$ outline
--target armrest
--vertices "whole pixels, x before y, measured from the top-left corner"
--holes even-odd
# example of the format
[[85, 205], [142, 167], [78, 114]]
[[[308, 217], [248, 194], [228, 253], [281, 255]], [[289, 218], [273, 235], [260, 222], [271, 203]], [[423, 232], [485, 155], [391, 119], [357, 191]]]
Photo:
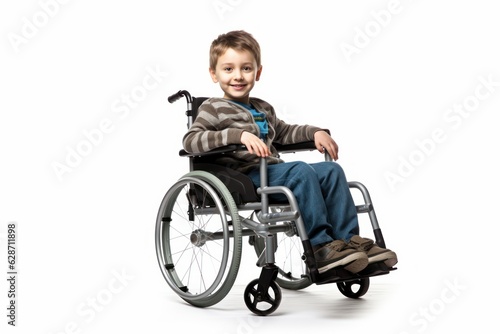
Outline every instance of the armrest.
[[228, 145], [223, 147], [217, 148], [207, 152], [197, 153], [190, 153], [186, 151], [183, 149], [179, 151], [179, 155], [182, 157], [195, 157], [208, 156], [218, 154], [230, 153], [245, 149], [247, 148], [243, 145]]
[[[245, 145], [237, 145], [233, 144], [211, 150], [211, 151], [199, 153], [189, 153], [183, 149], [178, 152], [181, 157], [197, 157], [214, 155], [219, 154], [230, 153], [246, 149]], [[316, 149], [315, 145], [313, 141], [309, 141], [293, 144], [283, 145], [275, 143], [273, 145], [279, 153], [291, 153], [303, 151], [312, 151]]]
[[283, 145], [274, 143], [273, 145], [279, 153], [292, 153], [302, 151], [309, 151], [316, 150], [316, 147], [314, 141], [307, 141], [309, 142], [304, 142], [293, 144]]
[[[311, 151], [316, 150], [316, 147], [314, 141], [305, 141], [307, 142], [302, 142], [293, 144], [281, 145], [282, 144], [273, 143], [273, 145], [279, 153], [292, 153], [302, 151]], [[330, 134], [330, 130], [328, 129], [322, 129], [322, 131], [324, 131]]]

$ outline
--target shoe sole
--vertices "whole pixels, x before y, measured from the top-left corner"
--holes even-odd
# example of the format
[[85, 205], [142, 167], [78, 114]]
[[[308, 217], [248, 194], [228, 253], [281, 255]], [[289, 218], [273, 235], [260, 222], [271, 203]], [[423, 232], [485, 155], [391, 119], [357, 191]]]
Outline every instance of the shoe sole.
[[364, 269], [368, 264], [368, 257], [360, 257], [360, 254], [356, 253], [353, 253], [335, 262], [326, 265], [320, 268], [318, 268], [318, 272], [321, 274], [331, 269], [341, 266], [352, 273], [356, 273]]
[[398, 261], [396, 254], [394, 252], [390, 251], [391, 252], [386, 252], [375, 255], [368, 258], [369, 259], [369, 263], [381, 262], [383, 261], [385, 265], [389, 267], [393, 267]]

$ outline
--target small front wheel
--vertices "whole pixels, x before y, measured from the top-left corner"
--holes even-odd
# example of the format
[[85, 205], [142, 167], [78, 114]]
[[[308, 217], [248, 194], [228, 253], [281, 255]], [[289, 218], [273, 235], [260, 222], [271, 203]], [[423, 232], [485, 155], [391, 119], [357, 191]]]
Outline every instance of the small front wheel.
[[272, 313], [279, 307], [282, 297], [280, 288], [275, 281], [271, 281], [268, 291], [262, 292], [259, 291], [259, 279], [255, 279], [248, 284], [245, 290], [244, 295], [244, 300], [249, 310], [258, 315], [268, 315]]
[[349, 280], [351, 281], [338, 282], [337, 285], [338, 288], [343, 295], [347, 297], [356, 299], [364, 295], [368, 291], [369, 285], [369, 278], [359, 278], [361, 279]]

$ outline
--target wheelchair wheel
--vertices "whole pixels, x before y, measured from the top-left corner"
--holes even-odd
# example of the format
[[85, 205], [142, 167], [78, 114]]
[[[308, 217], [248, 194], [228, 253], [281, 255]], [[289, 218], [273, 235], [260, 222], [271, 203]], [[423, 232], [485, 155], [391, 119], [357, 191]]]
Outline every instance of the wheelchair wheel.
[[281, 302], [282, 296], [281, 291], [279, 287], [274, 280], [272, 281], [267, 291], [263, 294], [259, 293], [258, 290], [259, 279], [255, 279], [248, 284], [245, 290], [244, 295], [244, 300], [247, 308], [255, 314], [260, 315], [268, 315], [274, 312], [279, 306]]
[[355, 299], [360, 297], [364, 295], [368, 291], [369, 285], [369, 278], [361, 278], [353, 280], [349, 281], [341, 282], [336, 283], [339, 290], [344, 296]]
[[[289, 232], [274, 234], [276, 248], [275, 253], [275, 257], [276, 265], [279, 269], [276, 281], [279, 286], [285, 289], [294, 290], [299, 290], [307, 287], [312, 284], [307, 273], [307, 266], [302, 258], [304, 253], [301, 240], [295, 233]], [[261, 237], [255, 236], [253, 245], [258, 257], [262, 253], [265, 247], [265, 239]], [[274, 211], [282, 209], [271, 208]]]
[[168, 191], [162, 200], [156, 221], [155, 240], [157, 257], [162, 274], [171, 288], [185, 301], [195, 306], [202, 307], [212, 306], [222, 300], [232, 288], [240, 266], [242, 244], [241, 239], [241, 227], [237, 208], [231, 195], [224, 184], [216, 177], [208, 172], [200, 171], [193, 171], [180, 178]]

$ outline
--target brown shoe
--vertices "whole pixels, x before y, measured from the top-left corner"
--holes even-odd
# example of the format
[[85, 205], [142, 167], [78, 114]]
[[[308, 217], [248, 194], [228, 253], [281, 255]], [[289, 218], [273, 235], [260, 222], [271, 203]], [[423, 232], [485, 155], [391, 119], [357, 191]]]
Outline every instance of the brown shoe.
[[321, 274], [335, 267], [341, 267], [353, 273], [356, 273], [364, 269], [368, 264], [368, 258], [366, 253], [350, 247], [342, 240], [336, 240], [323, 246], [314, 252], [314, 254], [318, 267], [318, 272]]
[[369, 263], [370, 264], [377, 262], [382, 262], [389, 267], [393, 267], [398, 261], [396, 253], [388, 249], [380, 247], [374, 243], [374, 241], [370, 239], [361, 237], [356, 235], [352, 237], [348, 245], [360, 251], [363, 251], [367, 254]]

